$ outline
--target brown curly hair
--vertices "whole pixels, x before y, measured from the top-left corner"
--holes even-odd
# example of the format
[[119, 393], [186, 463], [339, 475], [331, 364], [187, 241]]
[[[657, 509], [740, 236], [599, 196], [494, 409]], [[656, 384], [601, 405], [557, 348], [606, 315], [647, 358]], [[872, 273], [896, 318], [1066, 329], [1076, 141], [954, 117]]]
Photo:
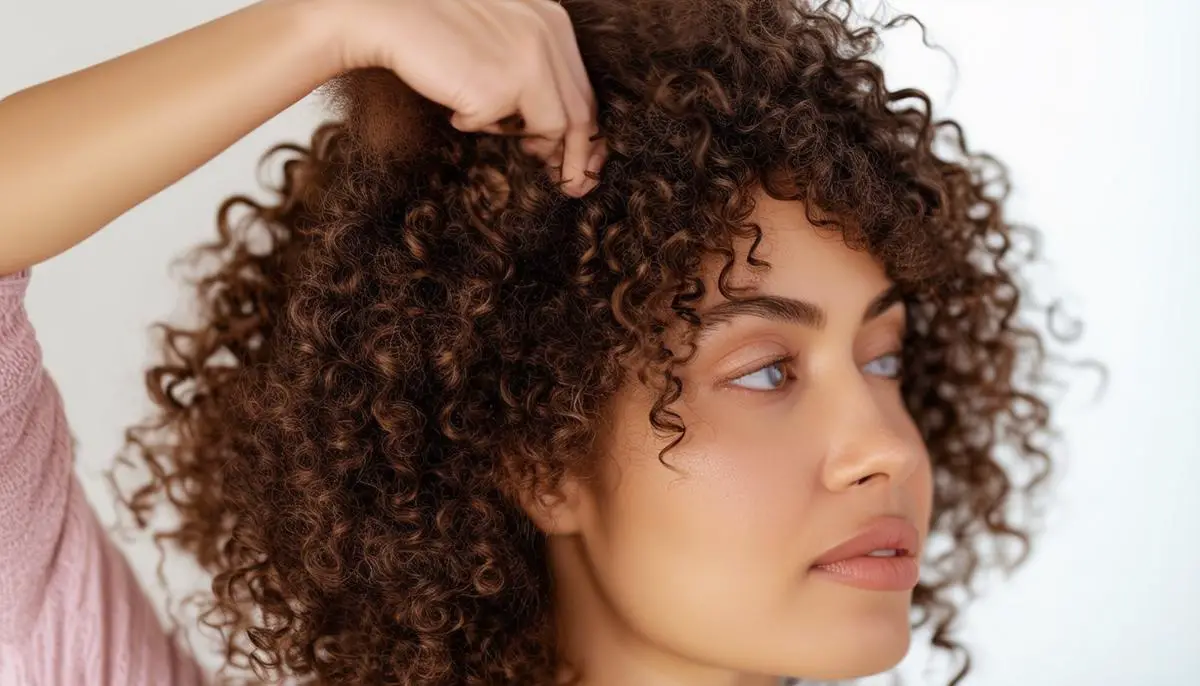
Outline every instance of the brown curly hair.
[[[968, 151], [955, 121], [933, 119], [929, 98], [920, 90], [889, 91], [872, 55], [884, 25], [857, 25], [843, 3], [779, 0], [565, 0], [600, 105], [599, 120], [611, 153], [599, 188], [580, 200], [561, 195], [514, 138], [462, 134], [449, 126], [444, 111], [414, 96], [388, 71], [348, 72], [327, 87], [342, 116], [317, 130], [308, 148], [283, 144], [267, 155], [286, 155], [274, 203], [233, 196], [219, 210], [219, 238], [198, 252], [216, 262], [196, 283], [201, 320], [190, 327], [164, 326], [164, 360], [147, 373], [157, 414], [130, 432], [120, 464], [148, 471], [122, 498], [140, 526], [190, 555], [216, 577], [201, 603], [203, 623], [222, 630], [226, 667], [326, 684], [549, 684], [555, 677], [557, 651], [543, 539], [516, 504], [515, 493], [587, 468], [604, 409], [623, 378], [623, 361], [641, 359], [640, 376], [662, 393], [650, 421], [681, 436], [685, 429], [669, 407], [682, 391], [672, 369], [684, 359], [664, 336], [673, 323], [696, 325], [703, 259], [716, 255], [732, 268], [734, 239], [762, 237], [750, 218], [755, 190], [800, 202], [882, 263], [909, 307], [902, 393], [928, 446], [935, 476], [933, 531], [953, 543], [931, 560], [914, 595], [914, 624], [933, 626], [933, 643], [961, 654], [960, 680], [970, 663], [950, 634], [957, 590], [968, 588], [991, 543], [1019, 542], [1010, 564], [1027, 552], [1028, 534], [1014, 524], [1009, 507], [1048, 473], [1049, 412], [1038, 386], [1045, 360], [1042, 334], [1017, 322], [1023, 289], [1016, 272], [1034, 256], [1016, 246], [1020, 228], [1004, 220], [1005, 171], [993, 158]], [[177, 516], [166, 528], [150, 523], [159, 507]]]

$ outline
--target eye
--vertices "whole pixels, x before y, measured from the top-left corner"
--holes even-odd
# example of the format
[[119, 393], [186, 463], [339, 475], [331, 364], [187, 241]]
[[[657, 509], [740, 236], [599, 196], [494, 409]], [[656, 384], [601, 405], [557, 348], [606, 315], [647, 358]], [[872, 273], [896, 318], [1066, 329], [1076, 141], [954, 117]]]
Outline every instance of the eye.
[[902, 370], [902, 360], [899, 353], [890, 353], [876, 358], [865, 365], [863, 369], [866, 373], [890, 379], [897, 379], [901, 376]]
[[776, 391], [786, 385], [788, 381], [794, 378], [789, 373], [787, 366], [795, 358], [791, 357], [784, 357], [772, 361], [754, 371], [734, 379], [732, 383], [747, 390], [760, 391]]

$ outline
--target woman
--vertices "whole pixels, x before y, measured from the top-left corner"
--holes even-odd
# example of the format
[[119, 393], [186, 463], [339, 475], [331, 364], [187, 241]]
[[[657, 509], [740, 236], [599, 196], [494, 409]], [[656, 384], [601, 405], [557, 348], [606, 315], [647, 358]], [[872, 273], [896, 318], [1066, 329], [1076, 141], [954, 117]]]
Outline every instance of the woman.
[[158, 414], [130, 432], [125, 464], [145, 466], [145, 480], [123, 498], [143, 528], [164, 507], [175, 523], [158, 532], [215, 575], [201, 621], [222, 631], [227, 675], [330, 684], [756, 684], [849, 678], [888, 670], [906, 653], [912, 624], [934, 623], [934, 645], [954, 650], [951, 593], [972, 579], [983, 545], [1026, 538], [1005, 516], [1017, 489], [1001, 455], [1045, 475], [1048, 409], [1037, 393], [1040, 338], [1017, 323], [1019, 265], [993, 163], [965, 151], [953, 122], [934, 123], [922, 92], [889, 93], [869, 55], [878, 35], [850, 27], [841, 7], [768, 0], [572, 0], [560, 6], [543, 0], [265, 0], [227, 17], [88, 70], [19, 93], [0, 103], [0, 270], [3, 274], [2, 555], [5, 667], [28, 683], [119, 684], [199, 683], [197, 667], [162, 634], [126, 566], [99, 529], [74, 483], [61, 411], [20, 304], [30, 266], [65, 250], [326, 81], [342, 119], [317, 131], [309, 149], [289, 148], [275, 205], [233, 198], [220, 211], [218, 241], [202, 251], [216, 266], [199, 284], [200, 325], [167, 331], [163, 361], [147, 375]]

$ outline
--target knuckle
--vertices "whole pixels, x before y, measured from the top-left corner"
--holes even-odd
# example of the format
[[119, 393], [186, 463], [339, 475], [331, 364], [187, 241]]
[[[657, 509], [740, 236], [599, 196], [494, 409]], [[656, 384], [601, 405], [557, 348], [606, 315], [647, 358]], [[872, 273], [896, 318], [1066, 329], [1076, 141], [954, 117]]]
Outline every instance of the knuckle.
[[541, 4], [547, 16], [551, 21], [555, 22], [557, 26], [561, 27], [565, 25], [570, 25], [570, 17], [568, 12], [564, 6], [558, 2], [554, 2], [550, 0], [546, 0]]

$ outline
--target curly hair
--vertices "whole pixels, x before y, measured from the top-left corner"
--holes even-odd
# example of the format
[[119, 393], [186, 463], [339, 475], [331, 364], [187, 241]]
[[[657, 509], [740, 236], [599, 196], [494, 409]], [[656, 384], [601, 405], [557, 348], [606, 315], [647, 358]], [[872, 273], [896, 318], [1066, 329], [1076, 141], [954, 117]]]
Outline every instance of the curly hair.
[[[763, 236], [751, 219], [756, 189], [804, 204], [814, 222], [841, 231], [848, 245], [871, 252], [900, 289], [909, 315], [902, 391], [930, 452], [935, 478], [933, 532], [953, 544], [928, 560], [914, 595], [914, 626], [931, 625], [934, 645], [960, 655], [959, 681], [969, 668], [966, 652], [951, 636], [957, 601], [996, 546], [1015, 565], [1028, 550], [1029, 534], [1012, 519], [1011, 504], [1030, 497], [1049, 471], [1050, 410], [1038, 386], [1046, 359], [1044, 334], [1017, 321], [1024, 289], [1017, 273], [1036, 256], [1019, 248], [1020, 227], [1005, 220], [1006, 170], [990, 156], [969, 152], [956, 122], [933, 119], [929, 97], [915, 89], [889, 91], [873, 55], [886, 24], [857, 25], [843, 3], [780, 0], [565, 0], [600, 105], [599, 121], [610, 151], [600, 187], [582, 199], [564, 196], [514, 138], [463, 134], [450, 127], [443, 110], [421, 99], [385, 70], [349, 71], [327, 86], [341, 116], [316, 131], [309, 146], [280, 145], [263, 160], [286, 157], [272, 203], [233, 196], [218, 211], [219, 238], [196, 253], [213, 263], [195, 283], [200, 318], [193, 326], [163, 325], [163, 359], [146, 374], [156, 414], [131, 430], [119, 464], [145, 472], [121, 499], [139, 524], [213, 574], [212, 593], [203, 595], [201, 622], [221, 630], [226, 668], [264, 679], [285, 675], [320, 684], [552, 684], [557, 650], [544, 539], [516, 504], [515, 493], [588, 468], [606, 404], [626, 377], [623, 362], [639, 359], [638, 376], [661, 394], [649, 421], [681, 438], [686, 429], [669, 407], [683, 387], [673, 370], [684, 358], [666, 342], [672, 324], [696, 325], [705, 257], [725, 258], [719, 288], [726, 297], [735, 240]], [[173, 514], [170, 525], [152, 523], [160, 508]]]

